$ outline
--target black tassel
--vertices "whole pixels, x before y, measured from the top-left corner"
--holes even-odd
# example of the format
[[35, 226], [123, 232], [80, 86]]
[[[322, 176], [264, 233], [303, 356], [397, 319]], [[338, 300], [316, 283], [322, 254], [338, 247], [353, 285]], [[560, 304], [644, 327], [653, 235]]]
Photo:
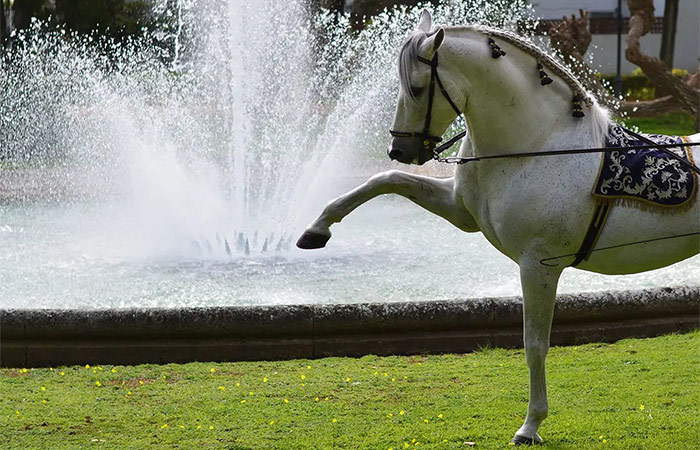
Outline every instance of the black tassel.
[[543, 68], [542, 64], [538, 62], [537, 64], [537, 68], [539, 72], [539, 77], [541, 85], [544, 86], [552, 83], [553, 81], [543, 69]]
[[506, 55], [506, 51], [505, 53], [495, 42], [491, 37], [490, 38], [489, 36], [488, 41], [491, 51], [492, 58], [498, 58]]
[[585, 115], [582, 110], [580, 97], [578, 95], [574, 95], [572, 102], [573, 109], [572, 116], [576, 118], [581, 118], [585, 116]]

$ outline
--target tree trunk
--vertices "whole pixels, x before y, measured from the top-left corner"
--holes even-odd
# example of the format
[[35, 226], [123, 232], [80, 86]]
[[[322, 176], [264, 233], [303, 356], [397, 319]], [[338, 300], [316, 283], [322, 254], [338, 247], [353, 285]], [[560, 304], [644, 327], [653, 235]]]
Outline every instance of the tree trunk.
[[7, 27], [5, 11], [4, 1], [0, 0], [0, 50], [4, 49], [6, 39], [7, 31]]
[[631, 12], [630, 27], [627, 37], [626, 51], [625, 53], [627, 60], [640, 67], [647, 78], [658, 88], [671, 94], [685, 110], [690, 112], [695, 117], [696, 127], [700, 122], [700, 92], [678, 78], [673, 76], [669, 67], [661, 60], [644, 54], [641, 50], [640, 38], [650, 30], [654, 19], [654, 11], [653, 0], [628, 0], [628, 6]]
[[675, 43], [675, 38], [677, 26], [678, 8], [678, 0], [665, 0], [665, 4], [662, 39], [660, 53], [660, 58], [669, 68], [673, 68], [673, 62]]
[[656, 117], [665, 114], [683, 112], [684, 110], [678, 101], [671, 95], [647, 101], [628, 101], [622, 102], [619, 110], [631, 117]]

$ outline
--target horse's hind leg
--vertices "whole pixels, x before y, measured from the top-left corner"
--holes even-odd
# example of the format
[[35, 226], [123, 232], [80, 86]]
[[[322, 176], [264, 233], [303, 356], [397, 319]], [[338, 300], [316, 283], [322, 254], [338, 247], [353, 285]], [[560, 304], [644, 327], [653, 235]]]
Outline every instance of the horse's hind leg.
[[379, 195], [392, 193], [404, 196], [422, 207], [448, 220], [461, 229], [468, 230], [473, 223], [468, 214], [464, 214], [456, 208], [454, 200], [454, 178], [438, 179], [393, 170], [375, 175], [363, 184], [327, 204], [322, 213], [305, 231], [296, 243], [297, 247], [305, 249], [323, 248], [331, 236], [330, 225], [339, 222], [359, 206]]
[[548, 416], [548, 406], [545, 371], [545, 360], [549, 349], [551, 328], [553, 316], [557, 285], [561, 270], [542, 266], [538, 261], [531, 260], [520, 261], [522, 290], [523, 294], [524, 346], [530, 379], [528, 412], [524, 423], [511, 442], [517, 445], [538, 443], [542, 441], [537, 431], [541, 423]]

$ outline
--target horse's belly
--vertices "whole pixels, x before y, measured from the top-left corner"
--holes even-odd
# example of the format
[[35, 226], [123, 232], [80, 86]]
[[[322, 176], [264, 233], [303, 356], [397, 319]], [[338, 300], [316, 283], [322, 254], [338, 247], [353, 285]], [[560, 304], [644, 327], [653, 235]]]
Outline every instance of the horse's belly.
[[579, 264], [579, 269], [605, 274], [624, 274], [637, 273], [661, 268], [689, 258], [700, 253], [700, 238], [697, 234], [684, 237], [676, 237], [700, 232], [700, 207], [696, 199], [695, 206], [688, 211], [665, 213], [643, 211], [634, 207], [614, 206], [590, 259]]

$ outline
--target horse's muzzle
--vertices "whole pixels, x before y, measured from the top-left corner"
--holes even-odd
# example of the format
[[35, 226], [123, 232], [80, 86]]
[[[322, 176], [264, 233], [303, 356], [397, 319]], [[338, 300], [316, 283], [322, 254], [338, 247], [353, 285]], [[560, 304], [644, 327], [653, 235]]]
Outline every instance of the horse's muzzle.
[[387, 150], [387, 154], [391, 160], [394, 160], [406, 164], [416, 164], [421, 165], [430, 160], [433, 159], [433, 155], [431, 151], [421, 146], [402, 145], [398, 146], [390, 145]]

